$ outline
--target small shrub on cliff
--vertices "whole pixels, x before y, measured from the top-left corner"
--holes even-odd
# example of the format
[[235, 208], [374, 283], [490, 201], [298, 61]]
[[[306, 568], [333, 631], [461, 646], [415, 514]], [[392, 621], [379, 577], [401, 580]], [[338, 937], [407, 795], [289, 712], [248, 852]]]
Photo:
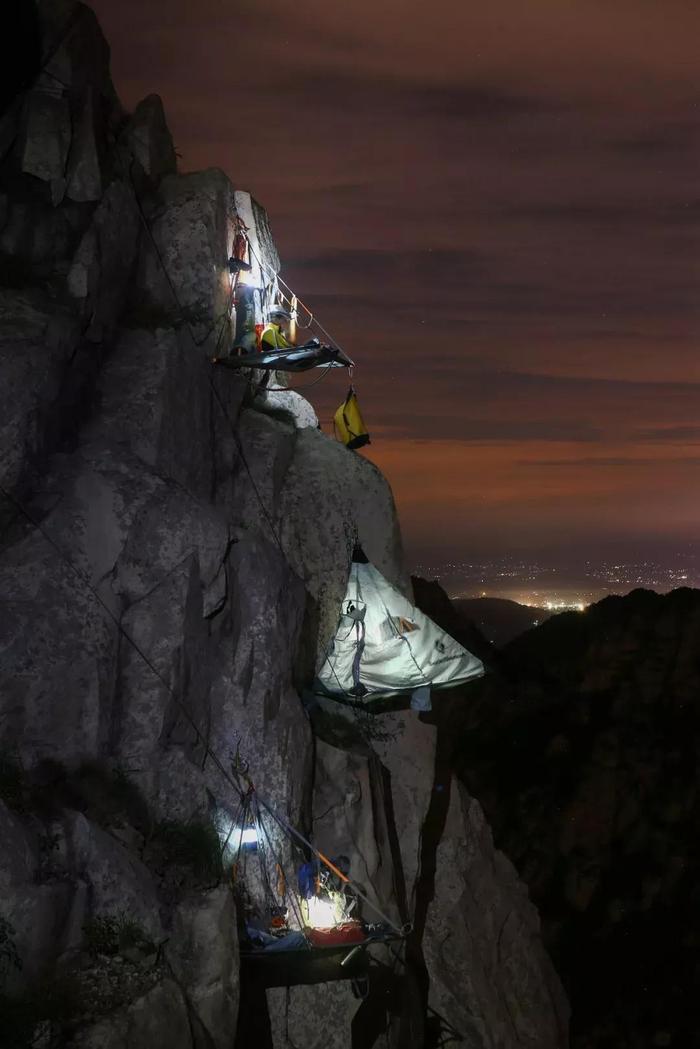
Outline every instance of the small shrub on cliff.
[[124, 770], [95, 761], [90, 761], [83, 764], [64, 786], [66, 803], [86, 813], [90, 818], [106, 827], [129, 825], [143, 834], [148, 832], [150, 824], [148, 806], [140, 790]]
[[154, 843], [158, 845], [164, 864], [187, 869], [199, 881], [209, 884], [219, 882], [223, 872], [219, 837], [214, 827], [210, 824], [195, 821], [187, 823], [167, 819], [157, 824], [154, 834]]
[[101, 954], [112, 956], [134, 947], [146, 953], [156, 950], [155, 946], [141, 925], [124, 912], [114, 915], [98, 915], [84, 923], [83, 930], [85, 947], [94, 956]]

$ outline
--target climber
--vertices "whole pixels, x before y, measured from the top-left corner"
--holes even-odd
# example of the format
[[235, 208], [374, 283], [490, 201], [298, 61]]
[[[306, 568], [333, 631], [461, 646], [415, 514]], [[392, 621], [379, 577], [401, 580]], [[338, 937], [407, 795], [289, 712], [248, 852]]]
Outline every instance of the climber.
[[324, 871], [324, 884], [327, 891], [343, 892], [345, 888], [350, 871], [351, 862], [348, 856], [344, 855], [339, 855], [332, 859], [333, 868], [329, 868]]
[[306, 350], [317, 350], [321, 348], [318, 338], [312, 338], [297, 348], [290, 338], [290, 334], [292, 319], [292, 315], [284, 306], [274, 305], [268, 311], [269, 320], [262, 331], [260, 349], [264, 353], [269, 351], [291, 349]]
[[[263, 353], [268, 351], [281, 350], [293, 348], [293, 344], [289, 339], [292, 318], [291, 313], [282, 306], [273, 304], [268, 311], [268, 322], [263, 329], [260, 339], [260, 349]], [[266, 388], [272, 376], [272, 372], [266, 372], [263, 376], [259, 385], [262, 391]], [[281, 382], [280, 377], [277, 376], [278, 386]]]
[[316, 860], [303, 863], [298, 870], [299, 900], [303, 917], [308, 926], [313, 927], [325, 926], [332, 927], [358, 918], [358, 895], [354, 892], [349, 880], [350, 858], [342, 854], [329, 862], [329, 867], [323, 866]]
[[290, 312], [282, 306], [274, 305], [268, 311], [269, 320], [263, 330], [261, 337], [261, 351], [280, 349], [289, 349], [293, 345], [289, 338], [292, 317]]
[[[271, 351], [294, 350], [295, 346], [290, 338], [292, 315], [286, 308], [280, 305], [274, 305], [267, 310], [269, 319], [262, 332], [260, 343], [260, 349], [263, 354]], [[319, 350], [320, 346], [318, 339], [313, 339], [297, 349]], [[262, 390], [266, 387], [273, 373], [268, 371], [262, 378], [259, 385]], [[278, 374], [277, 379], [278, 385], [285, 385]]]
[[[322, 344], [316, 336], [296, 346], [291, 337], [292, 314], [283, 305], [273, 305], [268, 310], [268, 322], [263, 326], [255, 324], [255, 349], [249, 342], [253, 338], [251, 325], [254, 312], [251, 299], [249, 305], [250, 323], [242, 322], [238, 339], [229, 356], [211, 358], [211, 363], [224, 365], [235, 370], [253, 368], [268, 372], [261, 380], [257, 387], [264, 389], [270, 378], [270, 372], [298, 372], [317, 367], [352, 368], [354, 363], [338, 347]], [[249, 292], [251, 287], [245, 287], [244, 292]]]

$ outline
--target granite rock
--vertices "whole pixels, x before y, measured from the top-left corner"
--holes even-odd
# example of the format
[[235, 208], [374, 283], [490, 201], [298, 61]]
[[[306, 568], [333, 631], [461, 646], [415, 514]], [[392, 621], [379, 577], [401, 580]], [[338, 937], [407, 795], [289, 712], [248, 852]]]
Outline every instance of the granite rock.
[[172, 138], [166, 122], [162, 101], [158, 95], [150, 94], [139, 103], [130, 118], [122, 134], [122, 141], [132, 155], [152, 182], [156, 185], [167, 175], [175, 174], [177, 163]]
[[[106, 44], [90, 9], [67, 0], [46, 0], [41, 17], [54, 88], [41, 81], [11, 117], [2, 171], [9, 176], [0, 219], [1, 275], [13, 283], [3, 294], [0, 345], [2, 484], [6, 489], [0, 550], [0, 756], [10, 755], [23, 786], [0, 812], [7, 849], [0, 863], [3, 904], [24, 969], [14, 974], [13, 994], [33, 990], [42, 965], [53, 981], [69, 973], [106, 992], [50, 1037], [76, 1049], [208, 1049], [235, 1044], [238, 1010], [258, 1010], [268, 1045], [422, 1047], [434, 1010], [479, 1049], [565, 1049], [562, 997], [541, 946], [536, 916], [509, 863], [494, 849], [475, 801], [453, 786], [447, 811], [439, 763], [441, 729], [408, 711], [356, 718], [322, 732], [301, 701], [336, 622], [356, 541], [391, 583], [410, 595], [393, 495], [377, 466], [319, 432], [313, 407], [296, 391], [256, 397], [246, 379], [209, 362], [231, 336], [234, 320], [227, 262], [239, 218], [248, 226], [261, 284], [274, 296], [280, 263], [264, 210], [217, 169], [179, 176], [160, 101], [152, 95], [127, 119], [111, 85]], [[411, 921], [417, 928], [396, 958], [384, 947], [372, 947], [375, 960], [368, 999], [357, 998], [348, 982], [273, 990], [246, 1006], [239, 993], [238, 924], [226, 836], [239, 814], [246, 772], [263, 802], [334, 854], [346, 853], [363, 892], [398, 928]], [[102, 960], [86, 941], [85, 925], [110, 915], [157, 956], [141, 966], [139, 945], [112, 943]], [[276, 823], [269, 826], [272, 850], [292, 881], [301, 855]], [[167, 853], [167, 832], [180, 842], [180, 854]], [[250, 301], [261, 312], [261, 290]]]

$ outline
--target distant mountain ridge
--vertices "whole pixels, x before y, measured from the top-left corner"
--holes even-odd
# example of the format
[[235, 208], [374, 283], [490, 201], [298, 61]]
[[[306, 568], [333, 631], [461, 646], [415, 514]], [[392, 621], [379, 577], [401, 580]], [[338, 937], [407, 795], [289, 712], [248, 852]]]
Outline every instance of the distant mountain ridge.
[[513, 860], [541, 914], [545, 941], [572, 1001], [572, 1049], [649, 1046], [691, 1047], [700, 1045], [700, 1009], [697, 996], [700, 935], [700, 854], [696, 845], [700, 813], [700, 775], [696, 758], [700, 741], [700, 591], [683, 588], [665, 595], [638, 589], [623, 597], [608, 597], [582, 612], [559, 613], [491, 655], [491, 670], [479, 690], [453, 708], [454, 766], [473, 796], [478, 797], [493, 828], [496, 844]]
[[491, 597], [457, 598], [451, 600], [456, 609], [471, 622], [475, 624], [488, 640], [498, 647], [504, 645], [526, 631], [540, 624], [553, 613], [543, 608], [524, 605], [513, 600]]

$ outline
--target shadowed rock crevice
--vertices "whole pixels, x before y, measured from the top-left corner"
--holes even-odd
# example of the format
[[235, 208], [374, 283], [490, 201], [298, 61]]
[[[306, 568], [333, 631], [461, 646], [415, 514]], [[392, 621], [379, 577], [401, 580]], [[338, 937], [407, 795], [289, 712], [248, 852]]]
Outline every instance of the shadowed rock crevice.
[[390, 775], [388, 771], [383, 765], [379, 764], [379, 774], [381, 781], [379, 790], [384, 806], [385, 821], [392, 867], [393, 889], [400, 917], [403, 924], [408, 924], [410, 920], [410, 909], [406, 889], [406, 883], [401, 854], [401, 844], [394, 809]]
[[429, 1018], [426, 1030], [426, 1047], [440, 1045], [443, 1032], [439, 1016], [434, 1013], [429, 1016], [430, 998], [430, 976], [423, 950], [423, 941], [430, 914], [430, 909], [435, 897], [435, 881], [438, 859], [438, 848], [445, 830], [450, 803], [452, 775], [452, 745], [443, 723], [442, 729], [438, 726], [431, 797], [421, 831], [420, 866], [415, 888], [415, 902], [413, 928], [408, 941], [407, 954], [421, 998], [424, 1014]]

